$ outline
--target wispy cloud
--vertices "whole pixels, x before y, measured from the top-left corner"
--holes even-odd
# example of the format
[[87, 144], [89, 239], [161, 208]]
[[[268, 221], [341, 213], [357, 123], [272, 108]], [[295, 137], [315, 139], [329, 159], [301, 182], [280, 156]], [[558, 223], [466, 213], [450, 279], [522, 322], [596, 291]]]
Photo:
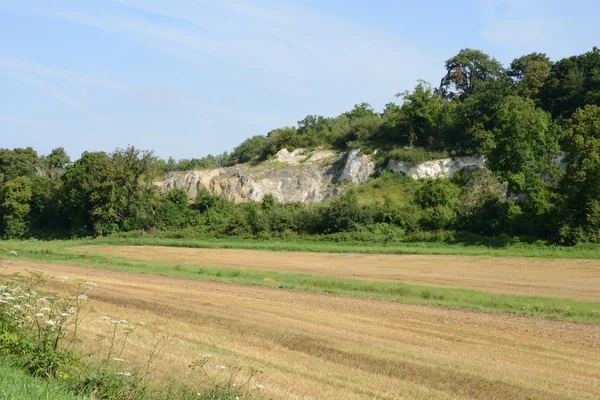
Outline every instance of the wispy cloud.
[[65, 70], [50, 67], [34, 63], [14, 59], [0, 58], [0, 68], [43, 76], [45, 77], [63, 80], [79, 84], [95, 86], [116, 90], [124, 90], [123, 86], [113, 82], [102, 80]]
[[81, 103], [73, 98], [64, 91], [49, 82], [29, 76], [17, 73], [6, 73], [4, 74], [13, 79], [34, 87], [51, 97], [78, 110], [92, 115], [96, 115], [88, 109]]
[[[261, 0], [252, 1], [224, 0], [219, 1], [209, 0], [200, 1], [174, 0], [167, 2], [156, 0], [114, 0], [120, 7], [105, 6], [93, 9], [80, 2], [73, 2], [67, 7], [37, 8], [38, 15], [85, 25], [126, 36], [130, 39], [201, 67], [218, 64], [218, 73], [280, 91], [301, 96], [312, 95], [324, 89], [369, 93], [380, 92], [387, 84], [411, 86], [418, 77], [428, 78], [427, 62], [421, 52], [408, 45], [400, 38], [321, 11], [305, 3]], [[390, 86], [388, 96], [399, 88]]]

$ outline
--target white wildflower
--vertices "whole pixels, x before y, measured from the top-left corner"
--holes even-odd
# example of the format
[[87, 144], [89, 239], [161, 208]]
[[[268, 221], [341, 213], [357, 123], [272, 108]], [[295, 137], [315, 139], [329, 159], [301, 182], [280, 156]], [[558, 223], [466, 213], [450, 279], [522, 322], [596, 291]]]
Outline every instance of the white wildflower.
[[264, 389], [264, 386], [262, 385], [258, 384], [254, 387], [258, 390], [260, 390]]
[[70, 278], [66, 276], [59, 276], [58, 279], [62, 281], [63, 282], [64, 282]]
[[130, 372], [118, 372], [115, 374], [119, 375], [128, 376], [128, 377], [132, 375]]
[[125, 359], [119, 358], [115, 358], [117, 357], [113, 358], [114, 361], [123, 362], [125, 361]]
[[105, 320], [110, 320], [110, 317], [106, 316], [101, 316], [100, 319]]
[[120, 321], [118, 320], [111, 320], [111, 323], [116, 325], [120, 324]]
[[51, 310], [51, 308], [45, 307], [43, 308], [42, 308], [38, 311], [43, 312], [50, 312]]
[[24, 317], [28, 320], [32, 320], [32, 318], [33, 317], [29, 316]]
[[227, 368], [227, 367], [223, 365], [220, 365], [216, 367], [217, 369], [222, 370], [228, 369]]
[[122, 324], [126, 324], [129, 322], [126, 320], [120, 320], [119, 322]]
[[66, 317], [64, 318], [71, 316], [67, 313], [62, 313], [58, 314], [62, 317]]
[[46, 320], [46, 324], [50, 326], [52, 326], [56, 325], [56, 321], [54, 320], [48, 319], [50, 320]]
[[77, 299], [82, 300], [87, 300], [88, 298], [89, 297], [84, 294], [80, 294], [77, 298]]
[[9, 295], [5, 295], [4, 298], [6, 301], [11, 302], [9, 301], [14, 301], [15, 299], [15, 298]]
[[211, 354], [202, 354], [201, 357], [204, 358], [209, 358], [214, 356]]
[[24, 311], [23, 307], [17, 304], [18, 305], [14, 305], [13, 308], [19, 311]]
[[91, 287], [97, 287], [97, 284], [93, 282], [89, 281], [85, 282], [85, 285]]
[[43, 317], [46, 315], [42, 313], [36, 313], [35, 316], [38, 317]]

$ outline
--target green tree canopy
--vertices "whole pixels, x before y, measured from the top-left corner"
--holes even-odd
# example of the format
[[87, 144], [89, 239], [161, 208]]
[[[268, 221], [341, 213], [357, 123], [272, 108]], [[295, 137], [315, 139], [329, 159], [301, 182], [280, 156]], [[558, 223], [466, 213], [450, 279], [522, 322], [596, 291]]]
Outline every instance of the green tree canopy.
[[550, 73], [540, 93], [541, 104], [547, 110], [551, 112], [554, 118], [568, 119], [577, 109], [589, 104], [600, 105], [600, 50], [597, 46], [589, 52], [560, 60], [552, 66]]
[[547, 201], [540, 192], [546, 185], [541, 177], [541, 173], [557, 173], [557, 164], [553, 161], [560, 153], [559, 139], [556, 128], [552, 122], [550, 114], [537, 107], [531, 99], [527, 99], [516, 96], [509, 96], [498, 112], [494, 133], [496, 145], [488, 154], [488, 163], [490, 168], [508, 182], [510, 192], [519, 194], [523, 193], [527, 194], [531, 202], [540, 202]]
[[461, 50], [458, 54], [446, 61], [445, 66], [447, 73], [441, 81], [439, 91], [446, 98], [464, 97], [474, 94], [482, 83], [505, 78], [506, 71], [500, 62], [481, 51], [468, 48]]
[[600, 107], [593, 105], [589, 105], [576, 111], [568, 122], [565, 133], [566, 141], [566, 155], [564, 160], [566, 164], [566, 173], [561, 184], [562, 192], [566, 198], [563, 213], [565, 228], [572, 232], [563, 232], [564, 236], [569, 236], [579, 228], [582, 234], [596, 241], [600, 241]]

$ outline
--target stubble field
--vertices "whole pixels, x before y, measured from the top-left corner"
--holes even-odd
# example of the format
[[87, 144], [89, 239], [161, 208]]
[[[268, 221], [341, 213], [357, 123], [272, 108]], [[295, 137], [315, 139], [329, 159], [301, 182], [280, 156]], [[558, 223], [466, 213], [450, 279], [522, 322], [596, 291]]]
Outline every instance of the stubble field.
[[[89, 339], [107, 329], [101, 316], [145, 322], [128, 348], [127, 359], [142, 363], [158, 337], [165, 335], [171, 338], [155, 367], [158, 373], [190, 380], [188, 364], [203, 355], [212, 354], [208, 368], [218, 377], [221, 365], [231, 370], [254, 367], [264, 372], [251, 383], [262, 385], [265, 398], [288, 399], [401, 399], [598, 399], [600, 392], [600, 325], [552, 319], [448, 308], [173, 277], [45, 263], [18, 262], [12, 264], [5, 273], [16, 273], [25, 265], [54, 274], [91, 280], [99, 284], [90, 295], [96, 312], [89, 317], [86, 334]], [[211, 250], [168, 248], [92, 246], [76, 250], [110, 253], [139, 260], [169, 260], [184, 263], [255, 269], [267, 269], [387, 281], [392, 280], [441, 286], [474, 288], [505, 293], [542, 294], [597, 301], [599, 297], [598, 261], [414, 256], [391, 256], [261, 252], [241, 250]], [[61, 284], [55, 284], [51, 290], [65, 291]]]

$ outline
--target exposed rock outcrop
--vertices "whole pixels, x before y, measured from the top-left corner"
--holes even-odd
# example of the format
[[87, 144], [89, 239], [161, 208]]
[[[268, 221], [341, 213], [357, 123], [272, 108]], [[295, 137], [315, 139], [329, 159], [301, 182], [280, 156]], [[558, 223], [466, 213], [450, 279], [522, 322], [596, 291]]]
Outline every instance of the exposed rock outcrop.
[[347, 159], [342, 174], [338, 177], [338, 182], [349, 181], [358, 184], [366, 183], [369, 178], [375, 171], [375, 164], [369, 155], [360, 155], [360, 150], [350, 150], [347, 156]]
[[183, 189], [188, 192], [188, 196], [192, 199], [196, 198], [199, 190], [204, 187], [213, 194], [226, 198], [235, 202], [258, 201], [262, 200], [266, 194], [270, 194], [279, 202], [291, 203], [296, 202], [310, 203], [322, 201], [336, 193], [336, 179], [339, 174], [339, 168], [335, 162], [341, 158], [331, 151], [319, 151], [306, 155], [302, 149], [298, 149], [290, 153], [286, 150], [280, 151], [270, 160], [258, 165], [243, 164], [220, 169], [179, 172], [169, 173], [162, 181], [154, 183], [164, 190]]
[[454, 177], [457, 172], [464, 168], [469, 168], [478, 169], [485, 168], [486, 161], [483, 156], [475, 156], [473, 157], [459, 157], [436, 160], [429, 161], [419, 164], [414, 164], [402, 161], [398, 161], [390, 160], [387, 165], [386, 169], [396, 173], [402, 173], [416, 179], [433, 179], [446, 177], [450, 178]]
[[[247, 164], [218, 169], [168, 173], [163, 180], [154, 183], [164, 190], [182, 189], [186, 190], [190, 199], [195, 199], [200, 189], [205, 188], [211, 193], [236, 202], [260, 201], [269, 193], [279, 202], [287, 203], [298, 202], [307, 203], [320, 202], [347, 189], [347, 186], [340, 183], [365, 184], [376, 170], [372, 157], [367, 154], [361, 154], [359, 150], [352, 150], [346, 154], [339, 155], [332, 151], [316, 151], [308, 154], [302, 149], [297, 149], [292, 152], [283, 149], [270, 160], [257, 165]], [[386, 169], [398, 173], [403, 173], [416, 179], [430, 179], [444, 177], [452, 177], [463, 168], [485, 168], [485, 161], [484, 157], [461, 157], [430, 161], [416, 165], [405, 162], [390, 161]]]

